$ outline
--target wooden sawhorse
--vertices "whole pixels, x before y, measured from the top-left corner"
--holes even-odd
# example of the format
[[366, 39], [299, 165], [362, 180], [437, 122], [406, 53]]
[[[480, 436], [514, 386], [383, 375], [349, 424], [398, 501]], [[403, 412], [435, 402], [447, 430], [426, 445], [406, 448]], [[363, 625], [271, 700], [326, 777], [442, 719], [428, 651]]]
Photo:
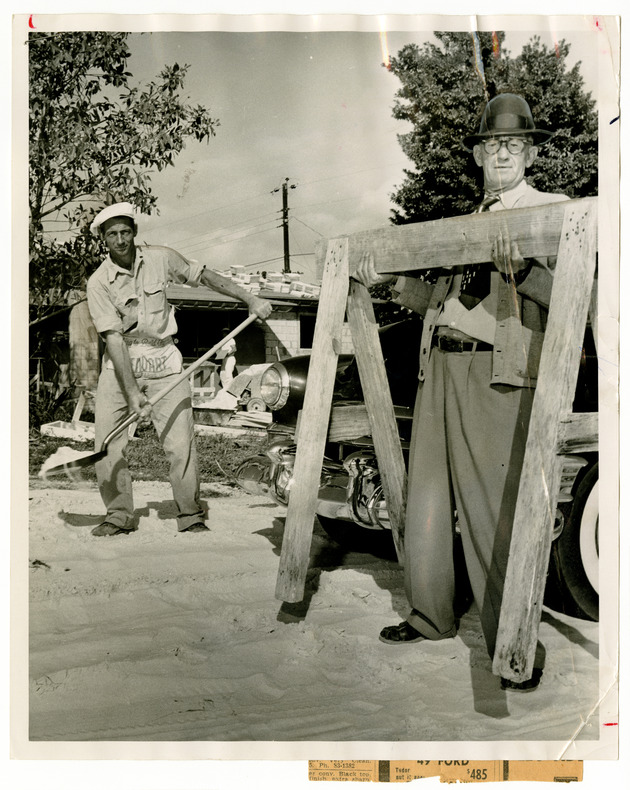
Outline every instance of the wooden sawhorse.
[[592, 298], [597, 246], [597, 199], [586, 198], [530, 208], [478, 214], [362, 232], [329, 241], [326, 256], [308, 380], [298, 434], [293, 487], [288, 508], [275, 597], [293, 603], [303, 599], [314, 519], [342, 328], [346, 310], [398, 557], [403, 561], [406, 473], [372, 305], [367, 288], [349, 278], [365, 252], [374, 252], [379, 273], [397, 273], [491, 262], [491, 246], [498, 233], [517, 241], [522, 257], [558, 257], [515, 515], [493, 670], [495, 674], [520, 682], [531, 677], [541, 614], [562, 466], [562, 454], [567, 448], [594, 449], [597, 445], [597, 415], [571, 413], [586, 322]]

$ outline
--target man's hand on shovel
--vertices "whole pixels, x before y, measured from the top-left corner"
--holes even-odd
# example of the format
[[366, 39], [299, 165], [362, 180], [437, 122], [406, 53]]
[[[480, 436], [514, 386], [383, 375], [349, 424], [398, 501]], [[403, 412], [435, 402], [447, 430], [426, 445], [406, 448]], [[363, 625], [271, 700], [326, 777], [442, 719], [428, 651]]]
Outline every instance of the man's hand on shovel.
[[260, 319], [265, 320], [268, 318], [272, 311], [272, 306], [269, 301], [256, 296], [253, 296], [248, 302], [249, 311]]
[[101, 445], [100, 449], [95, 452], [79, 452], [65, 448], [72, 456], [59, 458], [52, 456], [46, 461], [40, 472], [40, 476], [45, 476], [61, 473], [68, 473], [94, 464], [105, 456], [110, 441], [122, 431], [126, 429], [138, 419], [150, 415], [152, 407], [183, 381], [188, 378], [229, 340], [237, 335], [244, 329], [255, 321], [258, 314], [255, 310], [261, 310], [260, 315], [268, 315], [271, 310], [271, 304], [255, 297], [247, 301], [251, 309], [251, 315], [224, 337], [222, 341], [207, 351], [198, 359], [170, 381], [167, 385], [150, 399], [135, 385], [132, 394], [127, 393], [127, 401], [131, 414], [107, 435]]
[[145, 420], [151, 415], [152, 406], [144, 391], [138, 389], [137, 391], [129, 395], [129, 410], [138, 417], [138, 420]]

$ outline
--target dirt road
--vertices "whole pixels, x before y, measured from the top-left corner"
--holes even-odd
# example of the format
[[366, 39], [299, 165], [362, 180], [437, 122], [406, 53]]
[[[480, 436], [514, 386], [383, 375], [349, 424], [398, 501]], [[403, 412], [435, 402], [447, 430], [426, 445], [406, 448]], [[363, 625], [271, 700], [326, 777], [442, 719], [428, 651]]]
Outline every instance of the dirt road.
[[538, 691], [523, 695], [502, 693], [490, 665], [474, 608], [463, 617], [457, 638], [444, 642], [393, 647], [378, 642], [379, 628], [404, 618], [406, 611], [401, 569], [394, 563], [361, 554], [346, 554], [315, 528], [306, 600], [301, 604], [286, 605], [273, 598], [285, 511], [269, 501], [216, 485], [202, 489], [210, 511], [211, 534], [177, 534], [168, 484], [136, 483], [135, 488], [140, 530], [130, 535], [96, 540], [89, 529], [101, 520], [102, 506], [95, 486], [70, 491], [41, 486], [30, 492], [30, 739], [36, 741], [275, 741], [283, 742], [418, 741], [558, 742], [560, 752], [573, 741], [594, 747], [602, 726], [598, 712], [598, 625], [544, 611], [540, 637], [547, 649], [547, 666]]

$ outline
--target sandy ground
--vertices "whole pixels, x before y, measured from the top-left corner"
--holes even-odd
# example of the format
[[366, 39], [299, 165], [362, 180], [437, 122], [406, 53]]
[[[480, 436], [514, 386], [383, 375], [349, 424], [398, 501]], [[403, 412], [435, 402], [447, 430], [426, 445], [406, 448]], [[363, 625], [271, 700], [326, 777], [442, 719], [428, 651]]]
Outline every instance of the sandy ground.
[[90, 528], [101, 521], [102, 506], [95, 486], [61, 490], [42, 483], [30, 491], [30, 733], [31, 741], [550, 741], [592, 740], [598, 738], [598, 625], [544, 611], [540, 637], [547, 649], [547, 665], [540, 688], [532, 694], [505, 694], [492, 674], [474, 607], [463, 618], [456, 639], [394, 648], [377, 641], [379, 629], [404, 618], [406, 611], [401, 569], [394, 563], [338, 549], [316, 526], [305, 602], [289, 605], [274, 598], [285, 511], [267, 500], [216, 485], [202, 489], [210, 511], [211, 534], [177, 534], [168, 484], [135, 483], [140, 529], [131, 535], [102, 539], [91, 538]]

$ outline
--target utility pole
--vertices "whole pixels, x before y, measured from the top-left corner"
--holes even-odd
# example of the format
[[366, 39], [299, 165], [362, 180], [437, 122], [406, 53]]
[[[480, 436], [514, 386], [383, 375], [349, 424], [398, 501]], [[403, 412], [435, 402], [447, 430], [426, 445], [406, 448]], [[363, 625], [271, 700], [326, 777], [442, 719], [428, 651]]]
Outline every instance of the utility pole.
[[[289, 184], [289, 178], [287, 177], [282, 185], [282, 220], [283, 238], [284, 258], [283, 273], [290, 273], [289, 231], [288, 216], [289, 209], [288, 204], [288, 188], [294, 189], [296, 188], [296, 184]], [[272, 193], [278, 192], [280, 188], [275, 188]]]

